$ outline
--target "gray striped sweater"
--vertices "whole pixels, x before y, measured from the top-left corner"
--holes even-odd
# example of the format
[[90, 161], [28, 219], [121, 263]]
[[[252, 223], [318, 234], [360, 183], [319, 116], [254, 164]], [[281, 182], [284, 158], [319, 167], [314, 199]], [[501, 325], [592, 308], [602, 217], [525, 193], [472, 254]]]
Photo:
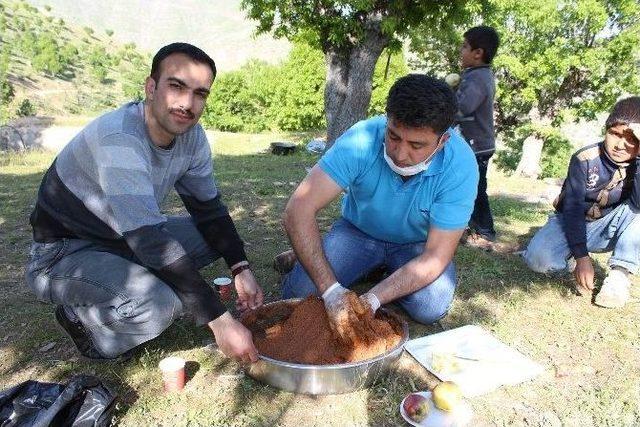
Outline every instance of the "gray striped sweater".
[[215, 185], [210, 147], [203, 129], [198, 124], [184, 134], [177, 136], [171, 146], [166, 149], [155, 146], [148, 135], [144, 121], [144, 103], [127, 104], [94, 120], [77, 135], [60, 153], [43, 178], [35, 208], [31, 216], [35, 241], [44, 242], [65, 238], [81, 238], [100, 244], [117, 254], [132, 257], [151, 270], [175, 290], [187, 310], [191, 311], [198, 324], [204, 324], [224, 313], [225, 308], [201, 276], [181, 245], [165, 228], [166, 218], [159, 208], [171, 189], [175, 188], [209, 245], [224, 257], [229, 266], [246, 259], [242, 242]]

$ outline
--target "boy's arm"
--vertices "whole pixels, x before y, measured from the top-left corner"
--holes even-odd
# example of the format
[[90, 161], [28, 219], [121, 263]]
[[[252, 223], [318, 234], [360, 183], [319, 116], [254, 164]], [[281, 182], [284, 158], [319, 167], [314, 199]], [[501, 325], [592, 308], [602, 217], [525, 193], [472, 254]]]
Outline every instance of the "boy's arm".
[[586, 220], [584, 204], [586, 195], [586, 166], [574, 155], [570, 161], [567, 177], [567, 184], [565, 190], [565, 198], [562, 211], [563, 217], [563, 229], [572, 255], [577, 259], [588, 255], [586, 240]]
[[579, 161], [577, 157], [573, 156], [570, 163], [567, 179], [567, 183], [563, 208], [563, 220], [562, 227], [570, 250], [576, 261], [576, 267], [574, 274], [578, 287], [587, 292], [591, 291], [593, 287], [594, 271], [592, 262], [589, 256], [586, 241], [586, 218], [584, 210], [584, 204], [586, 193], [586, 165]]
[[467, 116], [472, 115], [485, 99], [487, 95], [485, 88], [481, 81], [477, 79], [471, 74], [465, 74], [456, 93], [458, 104], [458, 108], [462, 116]]
[[633, 183], [633, 187], [631, 193], [630, 199], [629, 199], [631, 207], [635, 209], [636, 211], [640, 212], [640, 157], [636, 157], [635, 162], [635, 170]]
[[[630, 198], [630, 204], [636, 211], [640, 211], [640, 145], [637, 149], [635, 159], [635, 168], [634, 175], [633, 186]], [[629, 126], [632, 132], [636, 139], [640, 140], [640, 123], [630, 123]]]

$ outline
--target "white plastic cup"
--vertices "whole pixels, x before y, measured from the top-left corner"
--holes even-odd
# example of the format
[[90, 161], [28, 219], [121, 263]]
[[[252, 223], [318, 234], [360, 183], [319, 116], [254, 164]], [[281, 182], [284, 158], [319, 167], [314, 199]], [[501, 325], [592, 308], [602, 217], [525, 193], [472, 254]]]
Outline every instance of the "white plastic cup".
[[160, 361], [159, 365], [163, 378], [163, 385], [165, 392], [175, 392], [180, 391], [184, 388], [186, 376], [185, 373], [185, 369], [186, 361], [179, 357], [175, 357], [167, 357]]

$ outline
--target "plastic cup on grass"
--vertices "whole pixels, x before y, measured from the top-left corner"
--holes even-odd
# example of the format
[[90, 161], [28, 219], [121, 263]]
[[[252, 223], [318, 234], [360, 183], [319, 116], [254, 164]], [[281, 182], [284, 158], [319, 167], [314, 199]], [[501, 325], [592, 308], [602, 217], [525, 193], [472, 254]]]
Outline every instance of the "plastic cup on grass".
[[185, 382], [185, 367], [186, 361], [179, 357], [175, 357], [167, 357], [160, 361], [159, 366], [162, 373], [164, 390], [167, 392], [175, 392], [180, 391], [184, 388]]

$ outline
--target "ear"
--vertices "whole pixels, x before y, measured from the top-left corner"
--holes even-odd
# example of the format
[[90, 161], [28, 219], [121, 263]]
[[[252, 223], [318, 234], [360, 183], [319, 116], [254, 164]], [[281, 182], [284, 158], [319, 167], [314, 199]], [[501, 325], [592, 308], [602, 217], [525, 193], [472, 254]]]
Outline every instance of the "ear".
[[151, 100], [153, 100], [153, 96], [155, 91], [156, 85], [156, 81], [150, 76], [146, 78], [145, 83], [145, 93], [146, 99]]
[[482, 48], [477, 48], [473, 50], [473, 53], [474, 59], [484, 62], [483, 60], [484, 54], [484, 49]]

